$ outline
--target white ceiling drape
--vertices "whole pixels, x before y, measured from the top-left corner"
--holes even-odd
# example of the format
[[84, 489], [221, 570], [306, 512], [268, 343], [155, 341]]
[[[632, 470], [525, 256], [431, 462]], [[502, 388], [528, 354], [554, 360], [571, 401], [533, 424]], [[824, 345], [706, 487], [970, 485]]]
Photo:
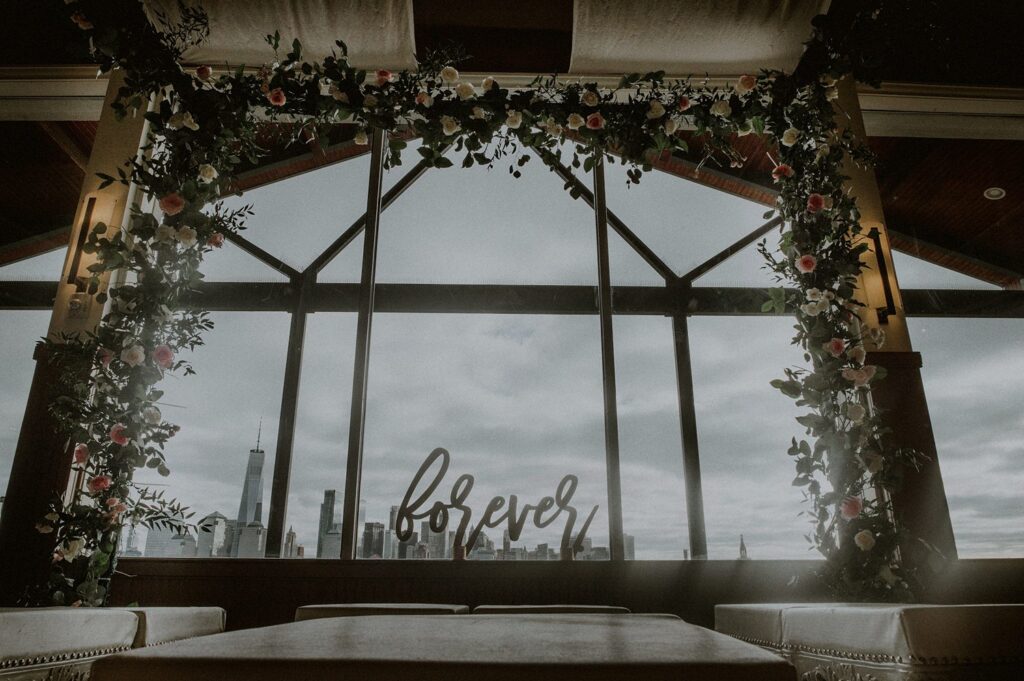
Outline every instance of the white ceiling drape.
[[[341, 38], [348, 45], [351, 64], [366, 69], [383, 68], [397, 70], [416, 67], [412, 0], [200, 0], [186, 0], [186, 4], [200, 4], [207, 12], [210, 24], [209, 41], [187, 51], [184, 56], [188, 63], [247, 65], [254, 66], [272, 62], [275, 54], [262, 38], [276, 30], [281, 34], [281, 56], [288, 52], [295, 36], [301, 40], [305, 60], [320, 60], [336, 48], [335, 41]], [[156, 11], [161, 12], [172, 21], [179, 16], [176, 0], [144, 0], [149, 17], [157, 26]]]
[[830, 0], [643, 0], [628, 2], [617, 0], [574, 0], [573, 42], [570, 74], [613, 74], [662, 70], [676, 76], [732, 76], [756, 72], [763, 68], [777, 68], [790, 71], [796, 66], [811, 31], [810, 21], [813, 16], [827, 11]]

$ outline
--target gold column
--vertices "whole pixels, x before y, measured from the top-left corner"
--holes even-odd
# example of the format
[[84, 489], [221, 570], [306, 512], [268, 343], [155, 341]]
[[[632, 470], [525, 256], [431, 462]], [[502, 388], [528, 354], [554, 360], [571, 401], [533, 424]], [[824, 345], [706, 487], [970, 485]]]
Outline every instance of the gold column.
[[[912, 348], [902, 299], [893, 263], [883, 211], [881, 196], [873, 169], [859, 166], [848, 160], [842, 170], [850, 179], [847, 184], [848, 190], [855, 198], [861, 215], [862, 237], [866, 239], [870, 249], [862, 255], [862, 260], [867, 266], [862, 272], [858, 282], [859, 298], [867, 307], [860, 312], [861, 323], [870, 328], [881, 328], [886, 332], [885, 352], [911, 352]], [[867, 139], [854, 80], [847, 78], [839, 83], [839, 98], [837, 102], [837, 116], [841, 127], [851, 129], [860, 140]], [[886, 307], [883, 279], [879, 270], [878, 256], [885, 258], [891, 292], [895, 306], [895, 313], [888, 316], [886, 323], [880, 323], [877, 310]], [[880, 254], [876, 253], [875, 244], [868, 236], [874, 228], [878, 230], [882, 248]]]

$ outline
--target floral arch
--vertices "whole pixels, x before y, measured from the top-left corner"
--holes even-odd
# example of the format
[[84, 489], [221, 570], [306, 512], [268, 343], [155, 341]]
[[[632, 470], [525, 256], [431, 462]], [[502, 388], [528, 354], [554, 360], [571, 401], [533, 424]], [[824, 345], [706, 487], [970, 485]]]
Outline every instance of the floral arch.
[[[158, 204], [159, 213], [133, 210], [125, 229], [97, 224], [84, 248], [97, 255], [88, 292], [109, 308], [94, 334], [48, 340], [53, 359], [61, 365], [64, 393], [53, 409], [74, 444], [73, 461], [87, 483], [69, 504], [57, 500], [37, 528], [53, 537], [54, 565], [42, 601], [102, 605], [113, 568], [118, 531], [127, 518], [150, 525], [173, 524], [182, 507], [133, 484], [131, 471], [146, 466], [168, 474], [163, 448], [178, 429], [160, 414], [158, 384], [166, 371], [192, 372], [176, 352], [197, 346], [212, 324], [203, 311], [181, 305], [198, 281], [203, 258], [244, 226], [246, 210], [228, 211], [218, 201], [239, 166], [260, 161], [257, 127], [267, 121], [287, 125], [295, 141], [326, 140], [333, 125], [355, 126], [355, 143], [383, 145], [385, 168], [402, 163], [403, 132], [421, 137], [423, 160], [439, 168], [453, 165], [443, 152], [452, 147], [467, 166], [510, 160], [510, 173], [519, 177], [532, 149], [544, 164], [556, 164], [555, 146], [567, 140], [576, 145], [572, 165], [587, 172], [616, 157], [628, 166], [629, 181], [638, 183], [661, 154], [688, 150], [683, 129], [702, 139], [705, 162], [744, 163], [732, 141], [747, 134], [761, 135], [771, 144], [779, 200], [771, 212], [781, 221], [777, 249], [760, 248], [779, 283], [765, 309], [792, 310], [806, 368], [789, 368], [773, 385], [807, 410], [798, 420], [807, 434], [789, 447], [813, 529], [809, 538], [826, 559], [822, 574], [836, 592], [852, 598], [907, 598], [918, 586], [914, 567], [899, 560], [905, 532], [894, 515], [891, 497], [904, 467], [915, 465], [916, 453], [892, 449], [866, 389], [883, 373], [865, 362], [867, 351], [882, 345], [882, 334], [860, 327], [857, 284], [866, 245], [855, 202], [845, 186], [844, 162], [868, 163], [869, 156], [834, 110], [840, 79], [869, 76], [854, 38], [871, 34], [893, 20], [879, 1], [868, 3], [840, 27], [819, 19], [798, 73], [769, 71], [743, 76], [726, 88], [666, 78], [663, 72], [625, 75], [615, 89], [539, 76], [527, 88], [507, 89], [492, 77], [475, 84], [463, 80], [447, 54], [427, 55], [416, 71], [366, 73], [349, 65], [345, 43], [320, 62], [304, 62], [298, 40], [281, 56], [279, 35], [266, 36], [276, 60], [257, 71], [216, 72], [209, 66], [186, 69], [179, 63], [186, 47], [204, 39], [208, 27], [202, 9], [183, 9], [181, 23], [154, 28], [132, 0], [70, 0], [68, 17], [89, 35], [102, 71], [123, 70], [125, 80], [114, 106], [120, 116], [144, 114], [151, 127], [145, 152], [103, 183], [133, 183]], [[134, 279], [103, 290], [104, 276], [119, 269], [134, 273]]]

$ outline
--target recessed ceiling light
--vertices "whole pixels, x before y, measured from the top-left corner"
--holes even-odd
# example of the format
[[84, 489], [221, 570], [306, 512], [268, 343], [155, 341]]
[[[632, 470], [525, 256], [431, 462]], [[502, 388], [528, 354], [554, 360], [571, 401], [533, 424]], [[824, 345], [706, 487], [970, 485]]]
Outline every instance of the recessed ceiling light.
[[1006, 195], [1006, 190], [1000, 187], [990, 187], [983, 191], [983, 195], [986, 199], [993, 200], [998, 200], [1003, 199]]

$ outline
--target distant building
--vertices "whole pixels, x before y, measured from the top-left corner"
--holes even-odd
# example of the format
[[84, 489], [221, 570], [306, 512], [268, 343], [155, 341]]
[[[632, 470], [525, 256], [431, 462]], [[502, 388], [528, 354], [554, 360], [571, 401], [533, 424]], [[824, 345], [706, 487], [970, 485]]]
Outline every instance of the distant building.
[[341, 550], [341, 533], [339, 528], [335, 527], [323, 535], [318, 544], [318, 551], [317, 558], [340, 558]]
[[317, 551], [316, 558], [331, 557], [336, 557], [340, 556], [340, 548], [335, 554], [325, 554], [324, 549], [324, 544], [325, 538], [328, 533], [336, 530], [335, 516], [336, 496], [336, 490], [329, 489], [324, 491], [324, 498], [321, 504], [318, 531]]
[[189, 558], [195, 558], [197, 555], [197, 542], [195, 537], [191, 533], [179, 534], [175, 535], [175, 539], [178, 543], [178, 557]]
[[235, 548], [235, 556], [241, 558], [263, 558], [265, 554], [265, 545], [267, 532], [262, 523], [255, 521], [247, 524], [237, 535], [239, 539]]
[[233, 527], [229, 525], [228, 519], [222, 514], [218, 512], [214, 512], [201, 519], [198, 524], [196, 557], [221, 557], [230, 556], [231, 549], [230, 540], [233, 533]]
[[626, 560], [635, 560], [635, 536], [628, 534], [623, 534], [624, 548], [624, 555]]
[[361, 557], [366, 558], [382, 558], [384, 551], [383, 545], [384, 539], [384, 525], [379, 522], [367, 522], [364, 526]]
[[743, 535], [741, 533], [740, 537], [739, 560], [750, 560], [747, 552], [747, 548], [745, 544]]
[[150, 528], [147, 534], [144, 551], [145, 557], [180, 557], [181, 551], [181, 535], [177, 530], [165, 527]]
[[[262, 527], [263, 479], [263, 468], [265, 461], [265, 453], [260, 447], [261, 423], [255, 448], [249, 451], [248, 463], [243, 481], [243, 485], [238, 514], [236, 520], [235, 539], [232, 543], [231, 556], [240, 556], [243, 548], [242, 535], [248, 531], [249, 538], [244, 548], [248, 552], [254, 549], [253, 541], [257, 534], [251, 527], [255, 523]], [[263, 557], [261, 542], [258, 557]]]
[[293, 527], [290, 526], [285, 538], [285, 542], [282, 557], [288, 558], [292, 558], [296, 557], [297, 546], [296, 545], [296, 534], [294, 531]]

